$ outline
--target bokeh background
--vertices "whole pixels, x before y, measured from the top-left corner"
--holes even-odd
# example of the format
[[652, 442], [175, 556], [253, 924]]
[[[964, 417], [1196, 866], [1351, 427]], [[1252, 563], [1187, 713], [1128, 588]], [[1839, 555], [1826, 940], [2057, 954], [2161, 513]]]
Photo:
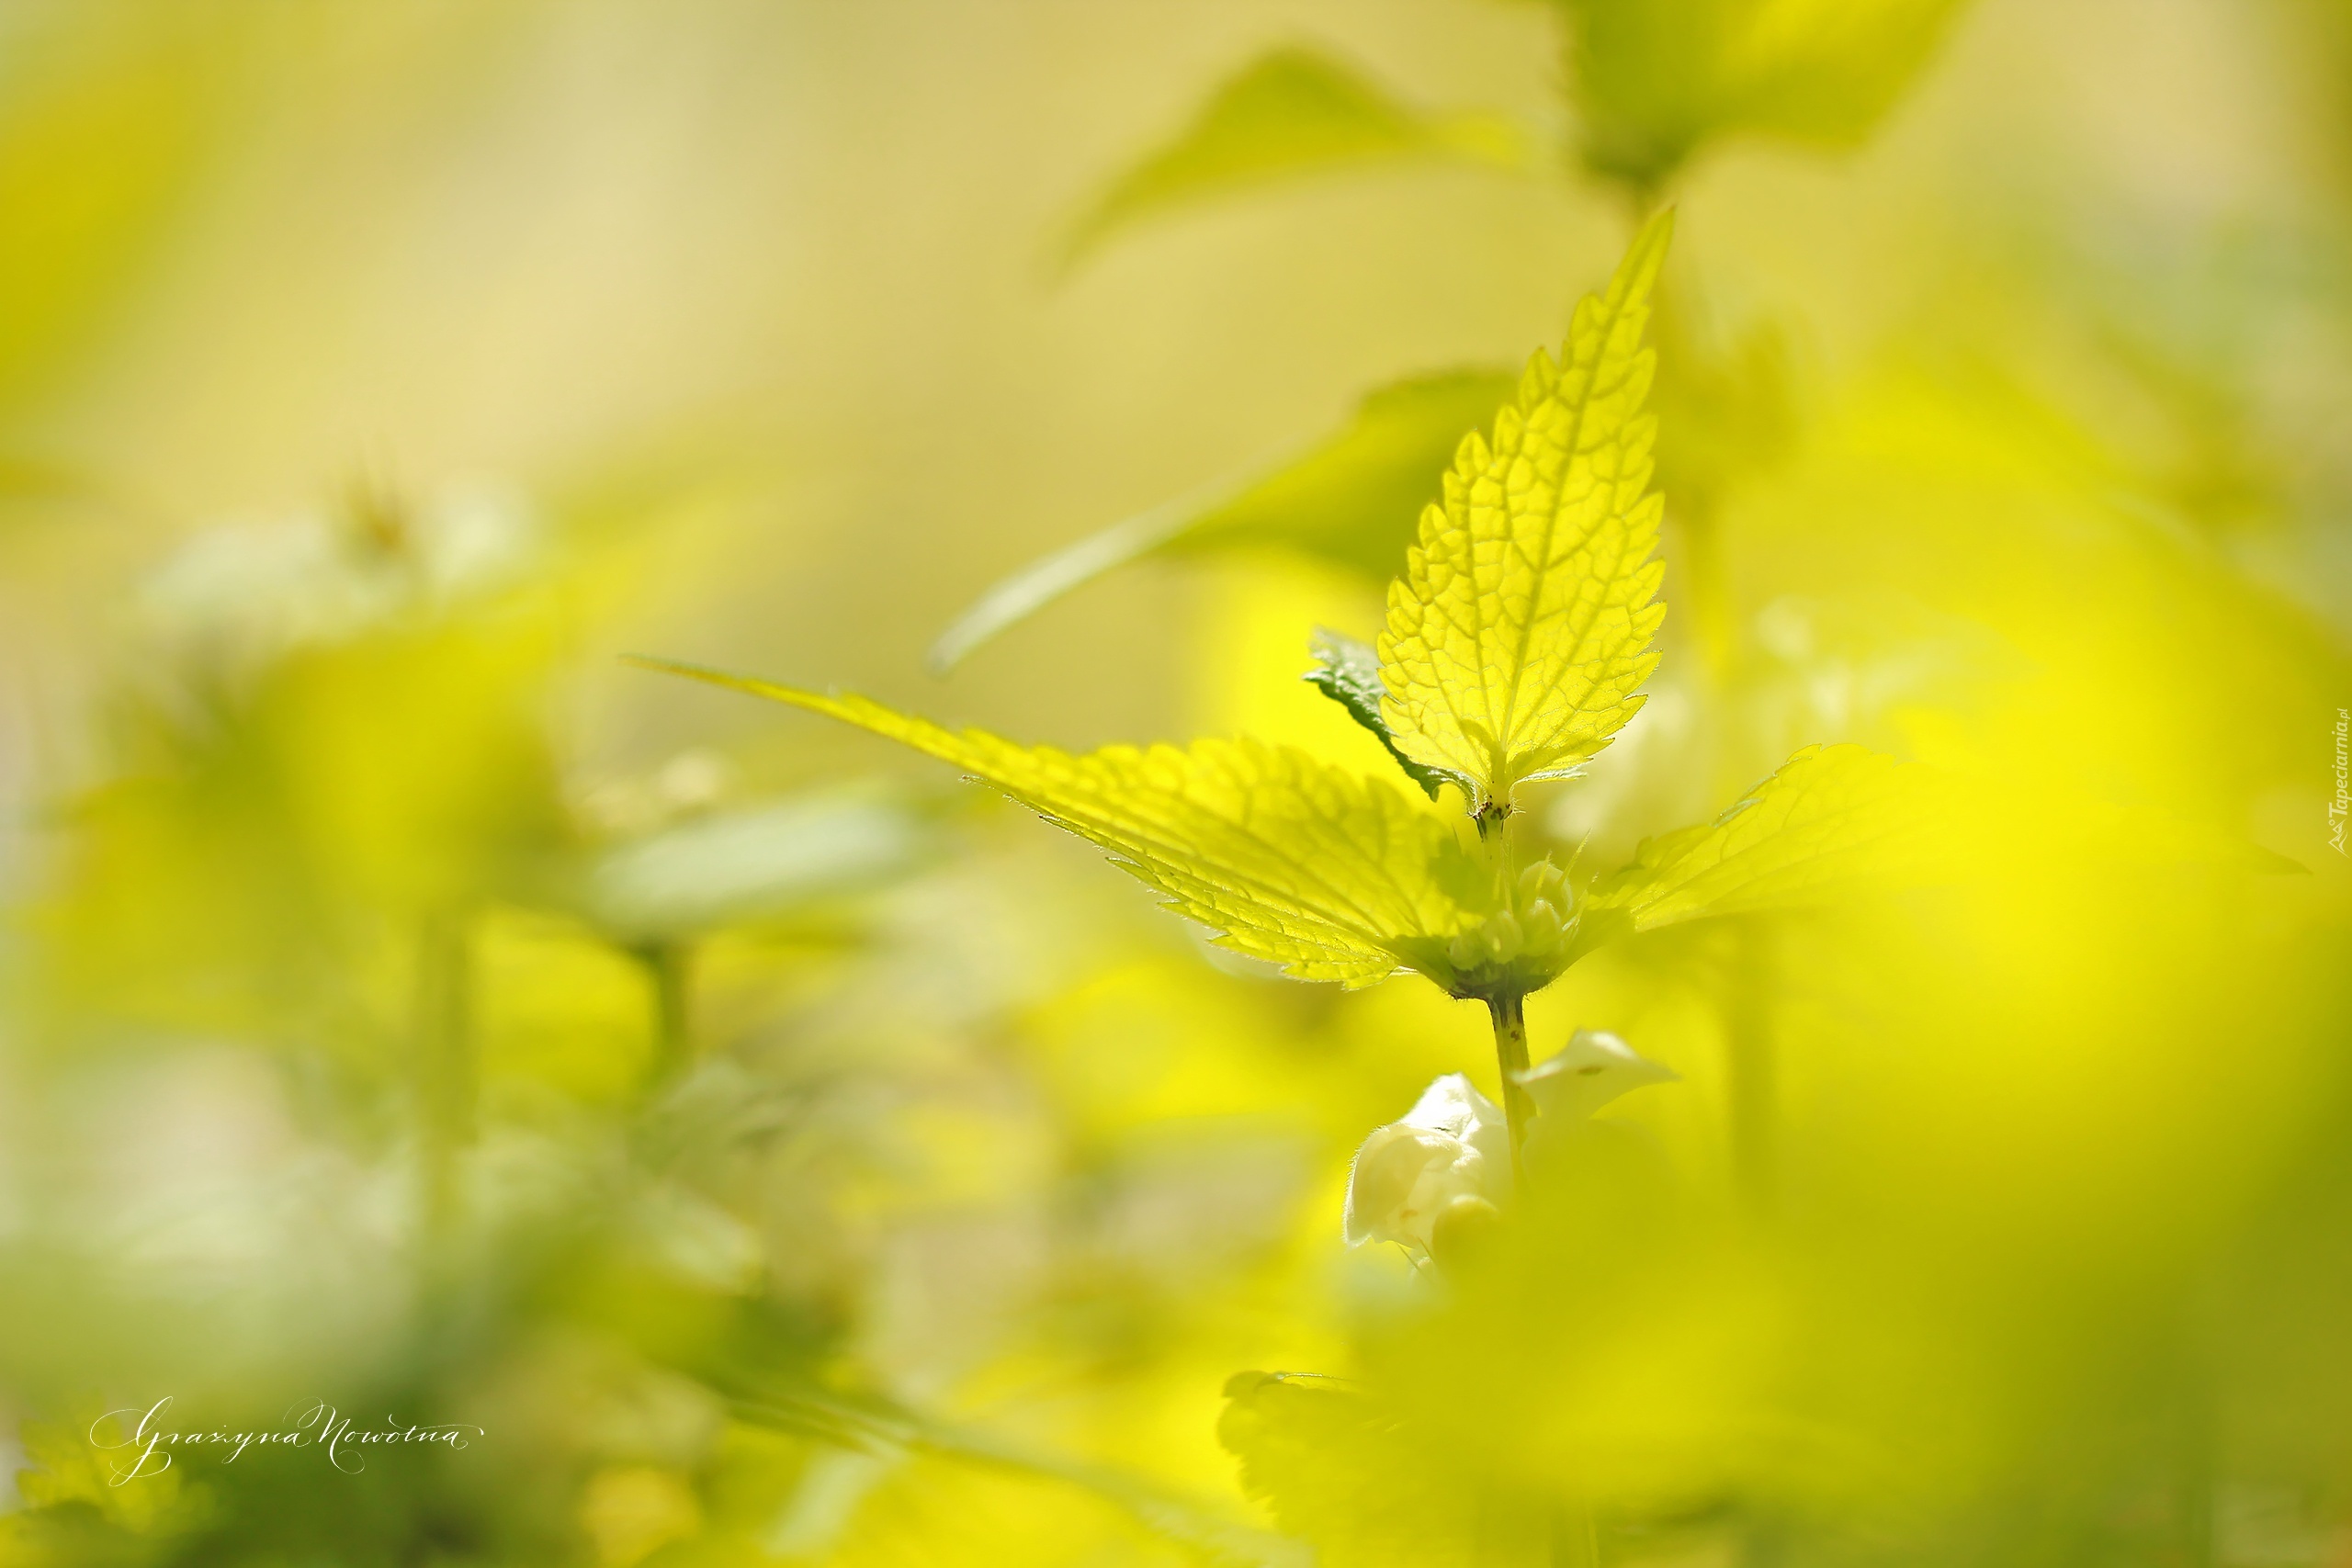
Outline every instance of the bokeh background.
[[[0, 11], [0, 1383], [17, 1482], [0, 1536], [5, 1563], [1523, 1562], [2345, 1565], [2352, 1553], [2352, 875], [2329, 838], [2352, 646], [2352, 15], [2334, 0], [1227, 0], [354, 4], [8, 0]], [[881, 741], [621, 663], [634, 650], [862, 691], [933, 716], [1067, 746], [1250, 730], [1385, 765], [1299, 676], [1316, 624], [1364, 635], [1435, 460], [1314, 511], [1264, 506], [1091, 581], [934, 673], [926, 651], [992, 583], [1122, 519], [1270, 470], [1400, 377], [1515, 367], [1606, 276], [1643, 208], [1679, 208], [1657, 335], [1668, 547], [1667, 666], [1634, 728], [1536, 819], [1600, 863], [1724, 804], [1800, 743], [1853, 739], [1949, 771], [2005, 807], [1959, 876], [1627, 944], [1531, 1000], [1536, 1055], [1607, 1028], [1682, 1076], [1613, 1110], [1580, 1207], [1451, 1285], [1338, 1236], [1349, 1155], [1442, 1071], [1496, 1087], [1482, 1018], [1409, 976], [1351, 995], [1267, 978], [1218, 954], [1090, 851]], [[274, 1427], [323, 1400], [366, 1426], [469, 1423], [469, 1448], [382, 1450], [345, 1475], [311, 1451], [202, 1453], [121, 1485], [103, 1414], [164, 1400], [188, 1429]], [[1589, 1539], [1510, 1523], [1573, 1507]]]

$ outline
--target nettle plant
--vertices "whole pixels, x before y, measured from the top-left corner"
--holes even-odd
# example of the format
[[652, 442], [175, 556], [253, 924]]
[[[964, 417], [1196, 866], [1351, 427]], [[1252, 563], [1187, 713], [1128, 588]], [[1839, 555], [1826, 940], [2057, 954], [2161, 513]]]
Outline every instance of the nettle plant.
[[[1656, 361], [1643, 336], [1673, 221], [1664, 211], [1642, 228], [1603, 296], [1582, 299], [1558, 361], [1538, 350], [1487, 432], [1465, 434], [1390, 589], [1377, 648], [1319, 633], [1313, 680], [1385, 744], [1400, 774], [1373, 776], [1253, 736], [1070, 753], [933, 724], [854, 694], [828, 694], [666, 660], [639, 662], [831, 716], [949, 761], [1109, 853], [1227, 949], [1277, 964], [1289, 976], [1361, 988], [1408, 970], [1489, 1012], [1511, 1166], [1519, 1166], [1547, 1074], [1531, 1070], [1523, 1002], [1603, 943], [1679, 921], [1774, 906], [1849, 874], [1886, 833], [1892, 760], [1854, 746], [1806, 748], [1713, 820], [1643, 842], [1633, 863], [1587, 881], [1525, 841], [1517, 793], [1532, 782], [1573, 777], [1634, 716], [1658, 660], [1661, 497], [1651, 486], [1656, 419], [1643, 411]], [[1470, 1122], [1483, 1104], [1463, 1081], [1456, 1096]]]

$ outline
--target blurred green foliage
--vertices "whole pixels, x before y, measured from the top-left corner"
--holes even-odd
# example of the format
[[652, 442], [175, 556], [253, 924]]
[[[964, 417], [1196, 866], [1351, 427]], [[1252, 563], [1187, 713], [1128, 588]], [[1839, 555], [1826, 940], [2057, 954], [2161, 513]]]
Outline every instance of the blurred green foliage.
[[1487, 115], [1436, 116], [1418, 110], [1340, 62], [1310, 50], [1293, 47], [1265, 54], [1219, 87], [1187, 128], [1107, 187], [1073, 225], [1064, 251], [1065, 264], [1073, 263], [1114, 233], [1147, 218], [1251, 185], [1392, 160], [1452, 159], [1511, 167], [1523, 160], [1519, 133], [1507, 118]]
[[[2318, 0], [1321, 4], [1111, 10], [1048, 5], [181, 6], [32, 1], [0, 13], [0, 1425], [14, 1444], [0, 1563], [243, 1564], [1985, 1563], [2330, 1568], [2350, 1530], [2352, 875], [2328, 840], [2352, 661], [2346, 25]], [[1430, 987], [1292, 986], [1200, 942], [1084, 848], [863, 739], [626, 668], [623, 651], [670, 651], [1063, 744], [1250, 731], [1363, 773], [1392, 767], [1376, 738], [1303, 681], [1312, 625], [1363, 637], [1457, 438], [1625, 243], [1628, 213], [1671, 197], [1681, 234], [1656, 317], [1668, 657], [1645, 708], [1579, 779], [1530, 788], [1527, 829], [1581, 880], [1736, 798], [1802, 744], [1849, 742], [1960, 781], [1933, 878], [1631, 935], [1528, 1000], [1534, 1055], [1601, 1028], [1679, 1074], [1580, 1124], [1493, 1225], [1448, 1233], [1426, 1265], [1339, 1236], [1351, 1152], [1464, 1066], [1483, 1021]], [[279, 1430], [324, 1403], [363, 1429], [467, 1423], [469, 1446], [180, 1454], [119, 1485], [122, 1429], [164, 1399], [187, 1430]], [[1045, 559], [964, 624], [954, 685], [924, 684], [922, 651], [991, 578]]]
[[1214, 552], [1238, 548], [1287, 549], [1382, 581], [1395, 570], [1431, 487], [1464, 433], [1490, 416], [1517, 383], [1511, 371], [1489, 369], [1435, 373], [1377, 389], [1365, 395], [1347, 425], [1295, 458], [1278, 459], [1246, 477], [1127, 519], [1048, 557], [1000, 584], [943, 633], [931, 652], [934, 668], [949, 670], [979, 645], [1061, 596], [1112, 570], [1151, 553]]
[[1642, 194], [1657, 192], [1707, 144], [1748, 132], [1832, 147], [1852, 146], [1871, 131], [1920, 68], [1958, 7], [1957, 0], [1552, 0], [1561, 14], [1568, 35], [1567, 62], [1579, 112], [1579, 152], [1590, 170]]

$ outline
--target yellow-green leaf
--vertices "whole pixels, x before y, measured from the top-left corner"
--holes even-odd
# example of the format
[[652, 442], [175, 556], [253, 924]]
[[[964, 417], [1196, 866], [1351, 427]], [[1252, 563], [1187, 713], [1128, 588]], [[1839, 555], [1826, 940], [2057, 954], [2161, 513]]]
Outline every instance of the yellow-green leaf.
[[2051, 779], [2037, 780], [2030, 791], [1895, 760], [1857, 745], [1837, 745], [1803, 750], [1714, 819], [1643, 842], [1633, 863], [1593, 883], [1582, 901], [1573, 958], [1615, 937], [1701, 918], [1758, 912], [1881, 887], [2001, 878], [2021, 862], [2084, 865], [2205, 863], [2253, 873], [2295, 872], [2302, 867], [2233, 834], [2143, 807], [2121, 807]]
[[1833, 891], [1920, 872], [1943, 790], [1941, 776], [1856, 745], [1837, 745], [1804, 749], [1713, 820], [1643, 842], [1634, 863], [1595, 883], [1583, 902], [1581, 945], [1593, 945], [1614, 927], [1639, 931], [1701, 917], [1736, 914], [1795, 904]]
[[1589, 168], [1642, 190], [1656, 189], [1707, 143], [1749, 131], [1825, 147], [1852, 146], [1871, 131], [1930, 55], [1961, 0], [1555, 0], [1570, 28], [1570, 79], [1578, 111], [1582, 156]]
[[1342, 1380], [1311, 1374], [1245, 1371], [1229, 1378], [1216, 1431], [1221, 1445], [1240, 1461], [1242, 1487], [1264, 1503], [1285, 1531], [1313, 1544], [1322, 1562], [1335, 1568], [1464, 1568], [1494, 1561], [1491, 1519], [1482, 1521], [1479, 1490], [1458, 1472], [1456, 1456], [1442, 1435], [1429, 1431], [1367, 1389]]
[[1294, 977], [1363, 987], [1408, 964], [1425, 968], [1465, 919], [1451, 889], [1464, 883], [1464, 852], [1446, 817], [1394, 784], [1330, 766], [1296, 749], [1246, 739], [1201, 740], [1184, 748], [1112, 746], [1083, 755], [1012, 742], [979, 730], [952, 731], [854, 694], [831, 695], [663, 660], [638, 660], [642, 664], [800, 706], [866, 728], [961, 767], [1057, 824], [1108, 850], [1126, 870], [1165, 896], [1179, 912], [1216, 931], [1221, 946], [1279, 964]]
[[1510, 123], [1492, 114], [1432, 114], [1403, 101], [1358, 72], [1313, 50], [1287, 46], [1261, 58], [1219, 86], [1183, 130], [1114, 181], [1083, 213], [1063, 242], [1062, 261], [1071, 264], [1110, 235], [1168, 210], [1276, 179], [1385, 161], [1431, 159], [1516, 167], [1524, 164], [1523, 139]]
[[1600, 750], [1642, 705], [1637, 689], [1657, 666], [1649, 646], [1665, 613], [1655, 596], [1663, 570], [1655, 555], [1663, 503], [1649, 489], [1655, 420], [1640, 412], [1654, 372], [1654, 355], [1642, 344], [1648, 298], [1671, 235], [1671, 214], [1660, 213], [1637, 236], [1604, 296], [1580, 302], [1558, 366], [1539, 350], [1487, 438], [1472, 432], [1442, 480], [1442, 502], [1425, 508], [1404, 575], [1391, 584], [1386, 627], [1379, 641], [1389, 727], [1398, 749], [1422, 765], [1476, 780], [1487, 799], [1505, 801], [1519, 782], [1568, 773]]

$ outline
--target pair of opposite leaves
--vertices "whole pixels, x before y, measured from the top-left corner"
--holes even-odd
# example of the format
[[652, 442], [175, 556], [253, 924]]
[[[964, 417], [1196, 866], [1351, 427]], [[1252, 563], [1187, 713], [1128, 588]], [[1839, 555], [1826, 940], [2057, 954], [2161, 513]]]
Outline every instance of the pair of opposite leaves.
[[1645, 843], [1635, 863], [1592, 884], [1571, 910], [1558, 873], [1541, 863], [1521, 878], [1500, 877], [1464, 818], [1435, 804], [1442, 784], [1459, 788], [1473, 816], [1508, 811], [1515, 785], [1570, 773], [1600, 751], [1643, 705], [1639, 688], [1657, 665], [1660, 497], [1650, 489], [1655, 419], [1642, 412], [1655, 357], [1642, 344], [1649, 298], [1672, 231], [1663, 212], [1639, 232], [1603, 296], [1581, 300], [1558, 364], [1539, 349], [1487, 434], [1464, 437], [1390, 592], [1377, 652], [1328, 642], [1317, 681], [1383, 739], [1419, 791], [1253, 738], [1106, 748], [1082, 755], [1017, 744], [977, 729], [954, 732], [854, 694], [825, 694], [661, 660], [639, 662], [826, 714], [946, 760], [1098, 846], [1234, 951], [1279, 964], [1291, 976], [1362, 987], [1409, 967], [1460, 997], [1534, 990], [1602, 940], [1695, 917], [1752, 909], [1841, 877], [1903, 823], [1892, 761], [1851, 745], [1804, 750], [1715, 820]]

